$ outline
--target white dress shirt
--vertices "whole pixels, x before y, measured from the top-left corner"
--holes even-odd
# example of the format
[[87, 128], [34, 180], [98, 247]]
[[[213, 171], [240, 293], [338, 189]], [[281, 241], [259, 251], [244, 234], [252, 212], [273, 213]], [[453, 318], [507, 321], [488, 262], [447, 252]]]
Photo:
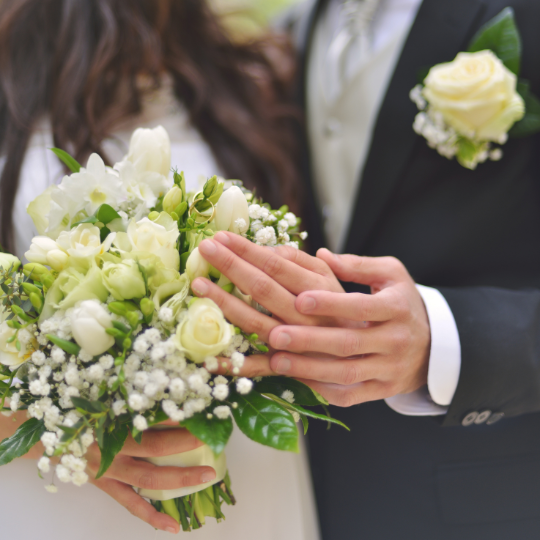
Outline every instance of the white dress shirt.
[[[328, 71], [328, 50], [333, 40], [342, 28], [341, 6], [344, 0], [330, 0], [316, 24], [308, 62], [307, 86], [308, 118], [308, 133], [311, 147], [315, 189], [323, 210], [324, 229], [329, 246], [338, 253], [343, 249], [362, 175], [378, 113], [402, 49], [422, 0], [381, 0], [371, 24], [370, 33], [371, 48], [359, 50], [361, 40], [352, 43], [343, 60], [346, 80], [337, 99], [328, 99], [326, 75]], [[436, 415], [445, 414], [457, 387], [461, 363], [461, 352], [458, 332], [453, 315], [445, 299], [439, 291], [418, 285], [418, 290], [424, 301], [431, 328], [431, 346], [427, 387], [406, 395], [397, 395], [385, 401], [396, 412], [409, 415]]]

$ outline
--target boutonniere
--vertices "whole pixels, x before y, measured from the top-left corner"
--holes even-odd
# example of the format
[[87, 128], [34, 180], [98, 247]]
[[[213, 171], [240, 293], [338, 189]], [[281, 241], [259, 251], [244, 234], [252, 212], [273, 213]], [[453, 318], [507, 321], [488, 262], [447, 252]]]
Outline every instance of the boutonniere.
[[500, 146], [505, 144], [509, 136], [514, 137], [526, 136], [540, 131], [540, 101], [530, 92], [528, 82], [518, 78], [521, 58], [521, 40], [512, 8], [505, 8], [500, 14], [483, 26], [473, 39], [467, 51], [459, 53], [452, 62], [435, 65], [429, 71], [423, 82], [412, 89], [410, 96], [420, 110], [415, 119], [413, 126], [414, 131], [426, 138], [429, 146], [448, 159], [456, 158], [461, 165], [469, 169], [475, 169], [478, 164], [489, 160], [500, 160], [503, 154]]

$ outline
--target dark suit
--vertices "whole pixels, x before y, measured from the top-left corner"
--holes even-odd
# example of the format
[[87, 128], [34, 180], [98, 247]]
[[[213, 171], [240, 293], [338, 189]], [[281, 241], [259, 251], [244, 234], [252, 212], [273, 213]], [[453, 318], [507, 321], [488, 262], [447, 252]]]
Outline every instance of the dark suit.
[[[458, 387], [447, 415], [439, 420], [431, 417], [407, 417], [394, 412], [382, 401], [342, 409], [332, 408], [332, 413], [351, 427], [351, 433], [312, 422], [308, 435], [317, 498], [324, 540], [447, 540], [524, 540], [540, 538], [540, 291], [540, 137], [512, 139], [503, 147], [504, 159], [479, 165], [473, 172], [437, 154], [411, 128], [417, 109], [407, 96], [423, 69], [452, 59], [467, 46], [479, 27], [508, 6], [513, 6], [523, 40], [522, 77], [529, 80], [533, 91], [540, 96], [540, 0], [424, 0], [410, 33], [379, 113], [345, 250], [350, 253], [374, 256], [393, 255], [401, 260], [418, 283], [440, 289], [455, 316], [461, 342], [462, 364]], [[323, 244], [315, 197], [307, 188], [308, 218], [313, 248]], [[463, 426], [462, 421], [471, 412], [505, 413], [498, 423]], [[321, 2], [304, 22], [304, 66], [313, 27]]]

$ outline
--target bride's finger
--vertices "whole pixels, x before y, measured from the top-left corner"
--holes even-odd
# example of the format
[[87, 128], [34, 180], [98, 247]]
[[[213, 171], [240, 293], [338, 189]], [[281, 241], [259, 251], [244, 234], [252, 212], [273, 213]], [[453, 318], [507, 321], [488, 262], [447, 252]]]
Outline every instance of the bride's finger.
[[205, 466], [191, 467], [157, 466], [147, 462], [123, 456], [115, 460], [105, 474], [107, 478], [111, 478], [138, 488], [153, 490], [170, 490], [185, 487], [196, 486], [213, 480], [216, 476], [215, 470], [211, 467]]
[[192, 282], [192, 290], [197, 296], [208, 298], [214, 301], [223, 312], [226, 318], [233, 324], [249, 334], [256, 333], [262, 341], [267, 341], [271, 330], [279, 324], [277, 321], [259, 312], [241, 300], [228, 293], [207, 279], [202, 278], [198, 278]]
[[238, 235], [222, 232], [215, 234], [214, 239], [222, 244], [241, 258], [259, 269], [272, 278], [286, 289], [294, 294], [298, 294], [303, 291], [315, 289], [334, 290], [333, 285], [337, 283], [337, 279], [329, 280], [327, 276], [334, 276], [325, 262], [305, 254], [301, 255], [293, 254], [290, 250], [300, 253], [297, 249], [287, 246], [281, 246], [271, 249], [257, 245]]
[[199, 246], [199, 253], [213, 266], [241, 289], [244, 294], [251, 295], [254, 300], [266, 308], [291, 324], [315, 324], [315, 318], [299, 314], [294, 307], [295, 296], [262, 271], [239, 257], [220, 243], [214, 240], [206, 239]]
[[100, 478], [102, 479], [90, 481], [97, 487], [109, 495], [136, 517], [147, 523], [154, 528], [175, 534], [179, 533], [179, 524], [171, 517], [158, 511], [149, 503], [137, 494], [130, 486], [108, 478]]

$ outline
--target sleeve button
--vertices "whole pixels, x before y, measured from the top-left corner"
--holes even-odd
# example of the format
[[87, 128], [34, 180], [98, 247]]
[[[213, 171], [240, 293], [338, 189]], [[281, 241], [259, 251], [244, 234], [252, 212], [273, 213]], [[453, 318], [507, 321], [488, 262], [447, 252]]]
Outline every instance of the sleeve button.
[[502, 412], [495, 412], [497, 413], [493, 413], [487, 421], [487, 425], [491, 425], [497, 422], [504, 417], [504, 413]]
[[489, 410], [485, 410], [478, 414], [478, 415], [474, 422], [476, 424], [481, 424], [485, 422], [489, 419], [491, 415], [491, 411]]
[[474, 411], [466, 415], [462, 421], [462, 425], [465, 426], [469, 426], [473, 424], [476, 420], [478, 416], [478, 412]]

